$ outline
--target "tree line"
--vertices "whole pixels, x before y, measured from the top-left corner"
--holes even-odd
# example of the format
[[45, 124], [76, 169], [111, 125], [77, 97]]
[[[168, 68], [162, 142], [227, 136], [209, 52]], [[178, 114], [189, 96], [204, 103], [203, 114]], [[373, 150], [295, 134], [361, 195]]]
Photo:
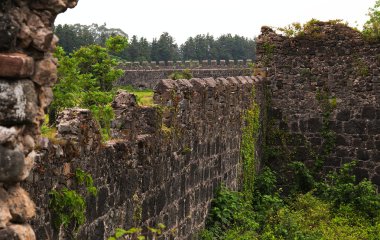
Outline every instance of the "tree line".
[[[193, 37], [189, 37], [185, 42], [179, 46], [174, 39], [169, 33], [165, 32], [158, 37], [149, 42], [146, 38], [134, 35], [129, 39], [129, 43], [127, 48], [116, 55], [126, 61], [149, 61], [161, 61], [212, 60], [224, 60], [255, 59], [255, 40], [244, 37], [239, 35], [225, 34], [217, 38], [209, 34], [200, 34]], [[112, 28], [107, 28], [105, 24], [101, 25], [94, 24], [90, 25], [85, 25], [77, 24], [71, 25], [65, 24], [55, 26], [55, 32], [61, 41], [59, 43], [66, 52], [70, 53], [78, 49], [83, 46], [87, 46], [93, 44], [104, 46], [106, 40], [111, 36], [119, 35], [128, 38], [128, 35], [120, 29]]]

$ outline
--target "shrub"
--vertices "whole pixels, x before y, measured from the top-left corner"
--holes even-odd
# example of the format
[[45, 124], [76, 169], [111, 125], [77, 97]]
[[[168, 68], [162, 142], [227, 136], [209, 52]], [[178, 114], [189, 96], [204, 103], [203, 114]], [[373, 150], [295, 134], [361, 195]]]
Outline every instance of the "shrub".
[[238, 192], [229, 190], [225, 187], [221, 186], [218, 190], [215, 197], [212, 202], [210, 212], [208, 217], [206, 221], [207, 230], [201, 233], [201, 237], [204, 239], [214, 239], [216, 238], [221, 239], [228, 235], [233, 235], [237, 233], [243, 233], [254, 230], [258, 228], [258, 224], [254, 221], [252, 205], [251, 204], [244, 195], [243, 193]]
[[192, 77], [191, 71], [188, 69], [186, 69], [182, 71], [176, 71], [169, 76], [169, 78], [173, 80], [186, 79], [191, 79]]
[[375, 218], [380, 219], [380, 197], [376, 191], [376, 187], [369, 181], [365, 179], [357, 183], [356, 178], [353, 174], [353, 170], [356, 165], [356, 162], [351, 162], [344, 165], [339, 171], [328, 174], [325, 181], [318, 184], [317, 189], [318, 196], [332, 203], [334, 207], [338, 209], [343, 206], [348, 206], [352, 208], [360, 214], [369, 219]]

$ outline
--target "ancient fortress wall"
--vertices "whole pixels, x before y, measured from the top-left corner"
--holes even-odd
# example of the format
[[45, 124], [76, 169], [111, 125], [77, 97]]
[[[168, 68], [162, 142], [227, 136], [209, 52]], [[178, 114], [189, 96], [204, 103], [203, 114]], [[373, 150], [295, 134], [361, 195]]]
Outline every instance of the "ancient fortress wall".
[[[112, 128], [113, 140], [102, 144], [98, 127], [88, 110], [70, 109], [63, 112], [58, 119], [58, 134], [55, 140], [38, 139], [40, 125], [44, 116], [44, 110], [52, 100], [51, 87], [56, 79], [56, 62], [52, 55], [57, 41], [52, 32], [52, 25], [57, 14], [77, 5], [75, 0], [3, 0], [0, 4], [0, 215], [0, 239], [103, 239], [111, 235], [117, 227], [152, 226], [162, 223], [167, 226], [166, 237], [174, 234], [178, 239], [191, 239], [203, 226], [215, 189], [223, 182], [232, 189], [238, 189], [241, 177], [240, 148], [244, 112], [252, 105], [252, 88], [256, 86], [257, 101], [260, 105], [263, 129], [258, 147], [262, 162], [272, 165], [285, 180], [289, 161], [301, 161], [311, 166], [317, 161], [321, 162], [324, 170], [334, 169], [354, 159], [359, 160], [355, 173], [360, 178], [368, 178], [380, 186], [380, 44], [364, 41], [358, 32], [340, 24], [318, 23], [307, 33], [294, 38], [283, 37], [264, 27], [258, 42], [258, 65], [263, 67], [254, 73], [266, 78], [246, 77], [218, 78], [226, 75], [222, 66], [211, 69], [199, 67], [192, 70], [194, 76], [216, 76], [211, 78], [184, 80], [161, 80], [156, 86], [155, 101], [157, 105], [153, 107], [142, 107], [137, 105], [135, 97], [121, 91], [113, 104], [116, 115]], [[76, 231], [72, 231], [74, 226], [53, 230], [54, 213], [49, 206], [49, 192], [65, 187], [84, 193], [84, 189], [75, 180], [75, 173], [78, 168], [90, 173], [98, 190], [97, 196], [87, 195], [86, 222]], [[167, 77], [162, 69], [143, 69], [146, 81]], [[225, 71], [232, 75], [238, 75], [242, 69], [233, 67]], [[136, 77], [139, 69], [130, 69]], [[164, 71], [173, 71], [165, 65]], [[148, 87], [156, 85], [148, 81]]]
[[64, 111], [58, 119], [58, 135], [55, 143], [42, 142], [34, 171], [25, 186], [31, 193], [39, 209], [36, 220], [32, 221], [39, 239], [47, 239], [47, 234], [54, 240], [59, 235], [70, 238], [70, 231], [52, 231], [52, 212], [49, 208], [48, 197], [49, 191], [62, 187], [84, 191], [76, 183], [74, 175], [77, 167], [91, 174], [99, 195], [87, 197], [86, 223], [78, 229], [77, 239], [105, 239], [114, 233], [115, 227], [154, 226], [161, 222], [167, 226], [166, 237], [175, 236], [179, 239], [192, 239], [204, 225], [210, 204], [216, 189], [222, 183], [233, 189], [238, 189], [241, 172], [240, 154], [241, 131], [244, 124], [244, 113], [252, 104], [252, 90], [254, 83], [259, 84], [259, 78], [243, 77], [232, 78], [177, 80], [161, 80], [157, 86], [154, 98], [157, 106], [151, 107], [141, 107], [137, 105], [135, 97], [125, 92], [120, 91], [113, 103], [116, 115], [112, 131], [115, 138], [107, 143], [101, 144], [99, 131], [88, 110], [74, 109]]
[[324, 170], [330, 170], [350, 161], [358, 160], [356, 172], [359, 179], [366, 178], [370, 179], [380, 187], [380, 44], [365, 41], [359, 32], [340, 24], [319, 23], [313, 27], [312, 31], [294, 38], [290, 38], [278, 35], [269, 28], [263, 27], [257, 44], [258, 60], [262, 66], [267, 68], [267, 90], [266, 95], [268, 118], [265, 120], [267, 131], [263, 160], [285, 174], [287, 164], [291, 161], [302, 161], [310, 165], [318, 158], [324, 162]]
[[50, 104], [52, 97], [51, 85], [57, 80], [56, 63], [52, 56], [57, 40], [53, 33], [53, 23], [56, 15], [76, 5], [77, 0], [37, 0], [33, 1], [21, 0], [1, 0], [0, 5], [0, 239], [8, 240], [17, 239], [35, 239], [35, 235], [28, 222], [35, 214], [35, 206], [27, 192], [20, 187], [19, 182], [27, 179], [32, 168], [36, 156], [35, 147], [36, 137], [39, 133], [39, 127], [44, 115], [44, 108]]
[[157, 64], [156, 62], [142, 62], [126, 63], [119, 67], [126, 71], [123, 76], [117, 82], [118, 85], [129, 85], [140, 88], [149, 88], [153, 89], [159, 80], [169, 78], [170, 75], [176, 72], [181, 72], [186, 69], [191, 73], [193, 78], [206, 78], [211, 77], [215, 78], [222, 77], [230, 77], [251, 75], [251, 71], [250, 64], [253, 62], [249, 59], [245, 61], [241, 60], [236, 61], [236, 63], [232, 61], [226, 62], [224, 59], [218, 62], [215, 60], [210, 61], [205, 60], [201, 62], [199, 61], [172, 62], [172, 61], [165, 62], [161, 61]]

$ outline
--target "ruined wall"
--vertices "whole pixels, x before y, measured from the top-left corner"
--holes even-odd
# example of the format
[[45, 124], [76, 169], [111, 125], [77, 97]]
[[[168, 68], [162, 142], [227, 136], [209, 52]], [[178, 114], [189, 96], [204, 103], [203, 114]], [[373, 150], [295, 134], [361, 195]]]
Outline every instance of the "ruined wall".
[[140, 88], [149, 88], [153, 89], [159, 80], [168, 78], [172, 74], [175, 72], [180, 72], [188, 69], [194, 78], [204, 78], [211, 77], [215, 78], [222, 77], [230, 77], [251, 75], [250, 64], [253, 62], [249, 59], [245, 61], [239, 59], [236, 63], [230, 60], [227, 64], [225, 60], [218, 61], [219, 63], [215, 60], [210, 61], [205, 60], [201, 62], [197, 61], [173, 62], [169, 60], [166, 64], [163, 60], [158, 63], [154, 62], [149, 63], [147, 62], [138, 63], [140, 62], [128, 63], [120, 67], [125, 71], [124, 75], [118, 80], [117, 85], [129, 85]]
[[19, 182], [28, 179], [36, 154], [34, 150], [36, 137], [39, 133], [39, 127], [44, 115], [44, 109], [50, 102], [52, 98], [51, 86], [56, 81], [56, 63], [52, 56], [57, 40], [52, 31], [54, 20], [57, 14], [76, 5], [77, 0], [37, 0], [33, 1], [21, 0], [1, 0], [0, 5], [0, 239], [8, 240], [15, 239], [35, 239], [34, 233], [28, 222], [35, 214], [35, 207], [27, 192], [20, 187]]
[[259, 78], [243, 77], [232, 78], [177, 80], [161, 80], [157, 86], [154, 98], [158, 105], [153, 107], [138, 107], [135, 97], [121, 91], [113, 102], [116, 115], [112, 131], [114, 139], [104, 144], [100, 143], [100, 134], [88, 110], [77, 109], [64, 111], [58, 119], [58, 134], [55, 144], [42, 141], [36, 167], [32, 174], [31, 179], [25, 186], [31, 193], [38, 207], [38, 218], [32, 222], [39, 239], [46, 239], [48, 234], [54, 240], [59, 234], [70, 238], [70, 231], [52, 231], [52, 217], [47, 198], [49, 191], [65, 187], [72, 189], [84, 190], [76, 185], [74, 175], [76, 169], [80, 168], [91, 174], [98, 189], [98, 196], [87, 196], [86, 223], [78, 229], [77, 239], [105, 239], [114, 233], [115, 227], [154, 226], [161, 222], [168, 227], [164, 238], [192, 239], [204, 225], [211, 200], [216, 189], [223, 182], [233, 189], [238, 189], [240, 172], [240, 146], [244, 112], [252, 103], [252, 90], [254, 82], [259, 83]]
[[380, 43], [368, 43], [362, 37], [360, 33], [344, 25], [319, 22], [312, 27], [310, 31], [293, 38], [278, 35], [269, 28], [263, 27], [258, 42], [258, 61], [263, 67], [267, 67], [267, 101], [268, 109], [266, 151], [264, 155], [266, 161], [281, 173], [279, 177], [285, 177], [286, 165], [291, 161], [301, 161], [310, 164], [318, 157], [324, 161], [325, 170], [333, 169], [353, 160], [358, 160], [356, 174], [360, 179], [365, 178], [370, 179], [380, 187], [380, 51]]

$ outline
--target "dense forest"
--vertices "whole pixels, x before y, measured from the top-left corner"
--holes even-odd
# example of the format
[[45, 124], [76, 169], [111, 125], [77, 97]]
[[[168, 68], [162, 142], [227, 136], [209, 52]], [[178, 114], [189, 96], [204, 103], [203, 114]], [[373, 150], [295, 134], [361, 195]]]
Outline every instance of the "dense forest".
[[[255, 59], [255, 43], [254, 39], [250, 39], [241, 36], [228, 34], [223, 35], [217, 38], [211, 35], [200, 34], [193, 37], [189, 37], [186, 42], [179, 46], [168, 32], [164, 32], [158, 38], [154, 38], [150, 43], [146, 38], [133, 35], [129, 40], [128, 48], [117, 54], [118, 57], [127, 61], [158, 61], [213, 60], [224, 60]], [[83, 46], [87, 46], [92, 44], [96, 44], [104, 46], [105, 42], [110, 36], [119, 35], [128, 38], [128, 35], [120, 29], [111, 28], [107, 28], [105, 24], [101, 25], [94, 24], [90, 25], [80, 25], [82, 24], [68, 25], [56, 25], [55, 32], [60, 40], [60, 44], [66, 52], [70, 53], [78, 49]]]

